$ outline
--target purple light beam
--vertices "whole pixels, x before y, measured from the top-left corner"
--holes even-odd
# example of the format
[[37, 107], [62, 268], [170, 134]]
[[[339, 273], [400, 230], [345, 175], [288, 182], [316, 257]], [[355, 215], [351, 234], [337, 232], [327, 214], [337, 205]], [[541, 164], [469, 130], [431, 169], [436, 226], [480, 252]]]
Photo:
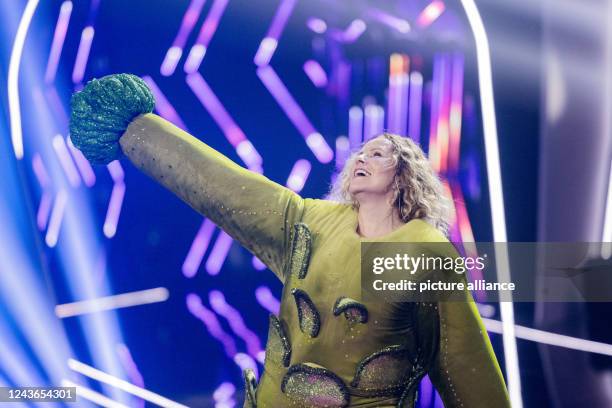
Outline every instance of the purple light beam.
[[55, 30], [48, 61], [45, 74], [45, 83], [49, 84], [53, 82], [55, 78], [59, 61], [63, 47], [73, 7], [72, 2], [68, 0], [63, 2], [61, 6]]
[[257, 74], [272, 95], [290, 120], [302, 135], [305, 139], [308, 146], [318, 160], [322, 163], [329, 163], [333, 158], [333, 151], [320, 133], [316, 131], [300, 107], [280, 79], [272, 67], [268, 66], [257, 68]]
[[276, 13], [268, 30], [266, 37], [262, 40], [254, 58], [254, 62], [258, 67], [262, 67], [268, 65], [278, 45], [278, 41], [290, 16], [297, 1], [298, 0], [283, 0], [276, 12]]
[[188, 278], [192, 278], [196, 275], [209, 244], [213, 233], [216, 227], [214, 223], [208, 219], [205, 219], [202, 223], [198, 232], [192, 244], [182, 267], [183, 275]]
[[83, 29], [80, 42], [78, 49], [74, 67], [72, 75], [72, 79], [73, 83], [77, 84], [82, 82], [84, 76], [85, 70], [89, 56], [95, 32], [93, 26], [89, 25]]
[[116, 182], [113, 187], [110, 198], [103, 229], [104, 235], [109, 239], [114, 237], [116, 233], [119, 218], [125, 193], [125, 184], [122, 182]]
[[197, 318], [203, 322], [211, 336], [219, 341], [222, 345], [228, 358], [232, 358], [236, 355], [237, 351], [235, 343], [232, 337], [223, 330], [214, 312], [211, 311], [204, 306], [199, 296], [191, 293], [187, 295], [186, 300], [188, 310]]
[[420, 143], [421, 131], [421, 121], [422, 99], [423, 77], [421, 73], [415, 71], [410, 74], [409, 80], [410, 84], [409, 103], [409, 127], [408, 134], [415, 142]]
[[314, 60], [309, 60], [304, 63], [303, 68], [306, 74], [314, 85], [318, 88], [323, 88], [328, 85], [328, 80], [327, 75], [324, 70], [318, 62]]
[[205, 268], [209, 275], [215, 276], [219, 273], [233, 242], [232, 238], [228, 234], [223, 231], [221, 231], [218, 236], [207, 260], [205, 266]]
[[350, 150], [354, 149], [360, 146], [362, 142], [363, 138], [363, 111], [359, 106], [354, 106], [349, 109], [349, 123], [348, 127]]
[[262, 349], [260, 341], [256, 334], [247, 327], [239, 311], [226, 302], [224, 295], [219, 290], [212, 290], [209, 294], [209, 302], [213, 310], [219, 315], [225, 318], [233, 332], [244, 341], [248, 352], [251, 356], [256, 357]]
[[67, 201], [67, 194], [65, 190], [61, 190], [57, 193], [51, 214], [47, 231], [45, 241], [48, 246], [52, 248], [57, 244], [61, 225]]
[[192, 46], [184, 66], [184, 71], [189, 74], [198, 71], [207, 51], [210, 42], [218, 26], [229, 0], [215, 0], [202, 26], [195, 44]]
[[61, 165], [61, 166], [65, 173], [69, 182], [72, 186], [76, 188], [80, 185], [80, 177], [76, 167], [71, 157], [65, 142], [64, 138], [59, 133], [52, 139], [52, 144]]
[[198, 20], [206, 0], [191, 0], [191, 1], [183, 17], [178, 33], [174, 40], [172, 45], [168, 50], [161, 65], [160, 72], [163, 76], [171, 76], [175, 71], [183, 52], [183, 49], [192, 30]]
[[87, 187], [91, 187], [95, 184], [96, 178], [95, 174], [88, 160], [84, 156], [82, 152], [75, 147], [71, 141], [69, 135], [66, 139], [66, 143], [82, 178], [84, 182]]
[[187, 127], [177, 112], [169, 101], [155, 82], [150, 76], [144, 76], [143, 79], [151, 89], [155, 99], [156, 105], [155, 107], [157, 111], [161, 116], [174, 124], [184, 130], [188, 131]]
[[241, 158], [250, 170], [261, 173], [262, 158], [240, 128], [231, 117], [202, 76], [197, 72], [187, 76], [185, 80], [196, 96], [212, 117], [221, 129], [227, 139], [235, 148], [237, 153]]
[[286, 183], [287, 187], [294, 191], [294, 192], [299, 193], [303, 188], [310, 173], [312, 167], [309, 161], [303, 159], [299, 159], [294, 165], [289, 175]]
[[280, 308], [280, 301], [274, 297], [270, 289], [266, 286], [259, 286], [255, 291], [255, 296], [259, 304], [265, 309], [271, 313], [278, 315]]
[[369, 140], [371, 138], [382, 133], [384, 128], [384, 110], [381, 106], [377, 105], [369, 105], [365, 107], [364, 124], [364, 142]]

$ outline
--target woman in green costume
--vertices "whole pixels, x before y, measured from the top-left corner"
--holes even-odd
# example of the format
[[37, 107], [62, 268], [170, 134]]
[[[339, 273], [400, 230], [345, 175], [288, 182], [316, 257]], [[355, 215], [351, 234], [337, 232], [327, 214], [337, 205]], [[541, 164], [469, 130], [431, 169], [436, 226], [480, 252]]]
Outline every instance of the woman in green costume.
[[145, 83], [134, 75], [118, 74], [89, 82], [82, 91], [73, 95], [70, 129], [73, 142], [92, 163], [107, 163], [124, 155], [137, 167], [170, 190], [197, 211], [210, 219], [264, 262], [284, 285], [279, 316], [271, 315], [264, 371], [258, 384], [250, 371], [244, 373], [246, 388], [245, 407], [414, 407], [419, 381], [427, 374], [442, 397], [445, 407], [501, 408], [510, 406], [504, 381], [485, 329], [469, 293], [463, 293], [464, 301], [442, 302], [368, 302], [362, 298], [359, 255], [361, 241], [447, 243], [448, 209], [441, 186], [419, 147], [406, 138], [385, 134], [366, 143], [347, 163], [333, 191], [336, 201], [302, 198], [290, 190], [239, 166], [199, 140], [152, 113], [155, 100]]

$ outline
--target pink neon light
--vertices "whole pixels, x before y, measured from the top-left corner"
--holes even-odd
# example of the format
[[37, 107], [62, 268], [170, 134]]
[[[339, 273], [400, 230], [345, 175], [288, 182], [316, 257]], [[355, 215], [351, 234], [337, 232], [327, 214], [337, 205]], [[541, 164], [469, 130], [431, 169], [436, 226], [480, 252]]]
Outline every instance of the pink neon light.
[[72, 1], [64, 1], [61, 6], [55, 30], [45, 74], [45, 83], [49, 84], [53, 82], [55, 78], [59, 61], [63, 47], [69, 22], [73, 7]]
[[185, 277], [190, 278], [195, 276], [200, 266], [205, 253], [208, 247], [214, 231], [216, 227], [214, 223], [208, 219], [205, 219], [202, 223], [186, 257], [182, 267], [182, 271]]
[[453, 58], [452, 64], [451, 97], [449, 119], [450, 134], [449, 149], [449, 170], [457, 173], [459, 165], [460, 142], [461, 136], [462, 115], [463, 97], [463, 87], [464, 65], [463, 57], [457, 53]]
[[440, 108], [439, 113], [439, 120], [437, 130], [438, 162], [438, 171], [442, 172], [446, 172], [448, 163], [449, 137], [449, 124], [451, 83], [451, 61], [449, 56], [445, 55], [442, 59], [443, 68], [442, 72]]
[[419, 15], [416, 22], [419, 27], [424, 28], [432, 24], [445, 10], [445, 4], [439, 0], [435, 0], [427, 6], [423, 10]]

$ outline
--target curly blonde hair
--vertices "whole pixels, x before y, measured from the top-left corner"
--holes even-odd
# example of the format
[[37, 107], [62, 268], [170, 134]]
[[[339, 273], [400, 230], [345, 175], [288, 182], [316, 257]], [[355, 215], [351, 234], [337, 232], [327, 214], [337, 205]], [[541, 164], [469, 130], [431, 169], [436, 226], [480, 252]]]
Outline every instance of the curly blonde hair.
[[[453, 212], [452, 200], [447, 196], [443, 184], [432, 168], [429, 161], [420, 147], [409, 138], [385, 132], [375, 138], [384, 137], [393, 144], [396, 172], [393, 202], [397, 203], [400, 217], [404, 223], [416, 218], [422, 219], [428, 222], [447, 236]], [[349, 191], [349, 186], [355, 162], [358, 156], [357, 152], [351, 155], [346, 162], [343, 169], [337, 177], [331, 188], [328, 198], [334, 201], [352, 205], [353, 209], [359, 209], [359, 204]]]

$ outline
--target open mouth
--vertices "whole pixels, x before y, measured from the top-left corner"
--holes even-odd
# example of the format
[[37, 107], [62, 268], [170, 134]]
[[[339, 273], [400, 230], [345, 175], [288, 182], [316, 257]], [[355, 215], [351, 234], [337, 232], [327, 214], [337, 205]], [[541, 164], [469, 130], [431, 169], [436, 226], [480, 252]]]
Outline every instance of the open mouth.
[[366, 177], [371, 175], [372, 174], [363, 169], [356, 169], [354, 173], [354, 177]]

